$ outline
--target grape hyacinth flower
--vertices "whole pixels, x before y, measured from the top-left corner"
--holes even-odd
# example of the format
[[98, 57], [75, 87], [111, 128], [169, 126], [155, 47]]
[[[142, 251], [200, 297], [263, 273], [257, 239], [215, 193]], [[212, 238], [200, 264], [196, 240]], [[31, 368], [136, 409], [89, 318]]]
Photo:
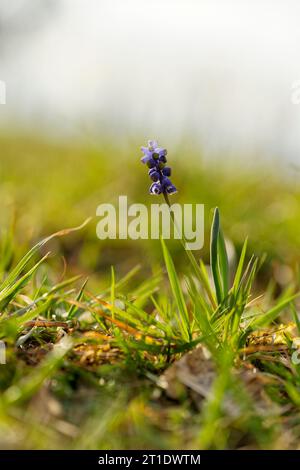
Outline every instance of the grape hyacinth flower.
[[150, 187], [150, 194], [155, 195], [164, 194], [164, 195], [177, 193], [176, 187], [172, 183], [169, 178], [171, 175], [171, 168], [166, 166], [167, 160], [166, 156], [167, 154], [167, 150], [158, 146], [157, 142], [150, 140], [147, 147], [140, 147], [144, 155], [141, 159], [142, 163], [146, 164], [149, 169], [148, 173], [150, 177], [153, 182]]

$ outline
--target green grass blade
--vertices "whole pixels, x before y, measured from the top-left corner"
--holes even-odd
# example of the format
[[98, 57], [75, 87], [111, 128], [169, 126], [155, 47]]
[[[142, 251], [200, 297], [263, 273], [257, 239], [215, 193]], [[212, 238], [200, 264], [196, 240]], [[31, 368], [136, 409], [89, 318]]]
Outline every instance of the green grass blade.
[[172, 291], [178, 309], [179, 315], [179, 324], [181, 328], [183, 336], [186, 341], [190, 341], [190, 332], [188, 312], [180, 285], [173, 261], [168, 250], [164, 240], [162, 238], [161, 240], [164, 258]]
[[25, 274], [14, 282], [7, 285], [5, 289], [1, 290], [0, 295], [0, 309], [5, 308], [9, 303], [17, 294], [27, 283], [38, 268], [45, 260], [49, 254], [47, 254], [38, 262]]
[[292, 302], [291, 305], [292, 314], [296, 325], [297, 327], [298, 333], [300, 336], [300, 320], [298, 316], [296, 308], [294, 302]]
[[110, 298], [111, 306], [111, 315], [114, 320], [115, 317], [115, 289], [116, 285], [115, 278], [115, 273], [114, 268], [115, 267], [111, 266], [111, 294]]
[[276, 319], [283, 310], [293, 301], [298, 297], [299, 297], [299, 293], [294, 295], [293, 295], [286, 298], [281, 301], [262, 316], [256, 319], [252, 324], [253, 327], [263, 327], [267, 326]]
[[227, 296], [229, 288], [229, 267], [228, 258], [224, 237], [220, 226], [219, 233], [218, 242], [219, 266], [221, 282], [222, 282], [223, 298]]
[[240, 256], [239, 261], [235, 275], [233, 283], [233, 289], [235, 293], [237, 293], [242, 277], [243, 270], [245, 259], [247, 248], [248, 243], [248, 239], [246, 238], [244, 243], [243, 246], [242, 251]]
[[19, 276], [28, 264], [43, 246], [47, 243], [54, 238], [63, 236], [75, 231], [82, 229], [91, 219], [87, 219], [83, 224], [77, 227], [62, 230], [53, 234], [37, 243], [34, 247], [29, 250], [17, 265], [0, 285], [0, 291], [1, 291], [10, 285], [12, 285]]
[[[87, 277], [82, 285], [80, 290], [76, 298], [76, 301], [80, 302], [83, 296], [84, 290], [88, 281], [88, 279]], [[72, 305], [69, 310], [67, 318], [70, 319], [74, 318], [74, 317], [79, 309], [78, 308], [76, 305]]]

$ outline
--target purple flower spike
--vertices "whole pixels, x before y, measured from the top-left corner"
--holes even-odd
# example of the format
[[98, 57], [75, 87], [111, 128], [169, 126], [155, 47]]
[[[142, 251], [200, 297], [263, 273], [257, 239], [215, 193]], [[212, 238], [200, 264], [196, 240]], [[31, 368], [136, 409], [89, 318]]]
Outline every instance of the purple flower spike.
[[163, 176], [161, 180], [162, 185], [165, 187], [167, 187], [171, 185], [171, 182], [168, 177], [164, 176]]
[[158, 148], [154, 148], [156, 149], [154, 150], [156, 154], [158, 154], [159, 157], [166, 156], [167, 154], [167, 150], [163, 148], [157, 147]]
[[154, 140], [149, 140], [148, 143], [148, 149], [152, 152], [154, 152], [155, 148], [159, 147], [158, 146], [157, 142]]
[[162, 190], [162, 188], [160, 182], [154, 182], [150, 187], [150, 194], [154, 195], [158, 195], [161, 194]]
[[147, 156], [145, 156], [141, 158], [141, 162], [144, 164], [148, 164], [147, 163], [149, 159], [149, 157]]
[[148, 160], [152, 158], [152, 152], [146, 147], [141, 147], [141, 149], [144, 154], [144, 155], [141, 159], [142, 163], [147, 164]]
[[154, 159], [151, 156], [147, 161], [146, 163], [149, 168], [152, 169], [150, 168], [154, 168], [156, 167], [156, 163]]
[[167, 154], [167, 150], [158, 146], [157, 142], [153, 140], [148, 140], [148, 147], [140, 147], [144, 155], [141, 159], [142, 163], [146, 164], [149, 168], [149, 175], [153, 182], [150, 188], [150, 194], [157, 195], [162, 193], [167, 194], [173, 194], [177, 192], [176, 187], [172, 183], [169, 178], [171, 175], [171, 168], [165, 166], [167, 160], [166, 156]]
[[160, 179], [160, 175], [158, 171], [157, 172], [156, 168], [153, 168], [149, 170], [149, 175], [151, 179], [155, 182], [159, 181]]
[[169, 195], [177, 193], [177, 189], [172, 183], [168, 188], [167, 186], [167, 190], [166, 190], [168, 194], [171, 194]]
[[167, 161], [167, 159], [165, 155], [160, 155], [159, 157], [159, 161], [162, 163], [166, 163]]
[[163, 188], [163, 191], [169, 194], [173, 194], [177, 192], [177, 190], [176, 188], [167, 177], [164, 176], [161, 183]]

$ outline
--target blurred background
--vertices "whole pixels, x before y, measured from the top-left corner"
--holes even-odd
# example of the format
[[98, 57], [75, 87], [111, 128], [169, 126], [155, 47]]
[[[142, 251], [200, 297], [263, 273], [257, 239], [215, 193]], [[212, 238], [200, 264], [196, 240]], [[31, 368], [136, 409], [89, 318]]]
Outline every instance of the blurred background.
[[293, 83], [300, 79], [300, 64], [299, 57], [300, 31], [299, 24], [300, 6], [298, 0], [185, 0], [90, 0], [88, 5], [82, 0], [2, 0], [0, 10], [0, 27], [1, 79], [7, 83], [7, 106], [1, 109], [1, 126], [12, 124], [31, 129], [38, 124], [41, 131], [92, 139], [102, 132], [116, 138], [154, 135], [161, 139], [176, 142], [190, 136], [204, 147], [206, 152], [260, 152], [270, 159], [270, 154], [290, 161], [299, 159], [300, 106], [293, 105], [291, 98]]
[[[119, 194], [126, 194], [135, 202], [152, 202], [147, 194], [148, 180], [145, 170], [139, 163], [141, 145], [152, 137], [168, 148], [179, 193], [174, 199], [179, 202], [198, 202], [206, 204], [207, 233], [211, 207], [220, 206], [227, 237], [238, 250], [245, 236], [249, 235], [252, 249], [259, 253], [268, 251], [271, 262], [294, 263], [298, 261], [299, 233], [300, 105], [297, 100], [300, 87], [300, 3], [296, 0], [88, 0], [2, 0], [0, 7], [0, 78], [6, 85], [6, 104], [0, 104], [0, 170], [1, 228], [12, 226], [21, 244], [63, 227], [82, 222], [87, 216], [94, 216], [98, 203], [116, 201]], [[128, 266], [128, 248], [132, 265], [146, 254], [152, 260], [160, 256], [156, 242], [110, 242], [100, 244], [95, 235], [95, 224], [84, 236], [74, 236], [74, 247], [63, 246], [65, 256], [89, 270], [102, 270], [115, 263], [125, 270]]]

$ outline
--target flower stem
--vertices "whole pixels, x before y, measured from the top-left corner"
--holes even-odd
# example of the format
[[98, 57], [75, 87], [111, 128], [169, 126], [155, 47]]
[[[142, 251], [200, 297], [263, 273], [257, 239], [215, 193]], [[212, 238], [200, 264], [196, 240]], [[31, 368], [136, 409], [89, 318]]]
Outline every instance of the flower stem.
[[[182, 237], [180, 241], [191, 263], [195, 273], [197, 277], [201, 279], [201, 281], [214, 309], [217, 309], [217, 304], [210, 286], [207, 281], [193, 253], [187, 247], [187, 241], [182, 232]], [[171, 209], [171, 206], [168, 194], [164, 191], [163, 194], [166, 204], [169, 206], [171, 219], [176, 230], [180, 233], [177, 225], [175, 219], [174, 213]]]

